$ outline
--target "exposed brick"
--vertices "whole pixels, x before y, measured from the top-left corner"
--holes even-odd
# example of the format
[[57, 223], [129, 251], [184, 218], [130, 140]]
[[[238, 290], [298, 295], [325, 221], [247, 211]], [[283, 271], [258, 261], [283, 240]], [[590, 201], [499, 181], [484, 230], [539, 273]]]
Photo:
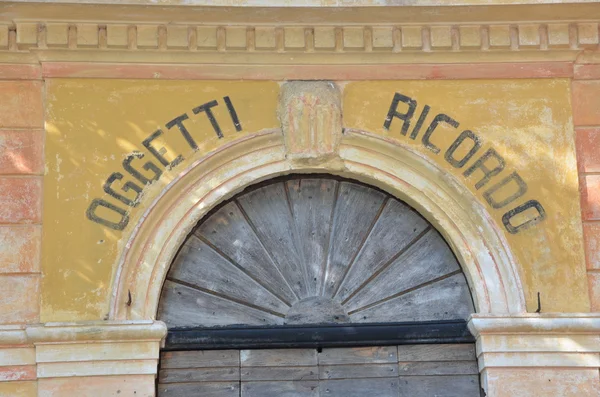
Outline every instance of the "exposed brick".
[[583, 220], [600, 220], [600, 175], [580, 175], [580, 193], [582, 216]]
[[42, 177], [0, 177], [0, 223], [41, 223], [42, 181]]
[[0, 112], [0, 128], [43, 128], [44, 117], [42, 97], [42, 90], [43, 84], [39, 81], [0, 81]]
[[585, 126], [600, 125], [600, 81], [574, 81], [572, 84], [573, 121], [576, 126]]
[[43, 132], [39, 130], [29, 131], [6, 131], [0, 130], [0, 174], [42, 174], [44, 166], [43, 161]]
[[590, 298], [591, 308], [592, 312], [596, 312], [600, 311], [600, 272], [588, 271], [588, 282]]
[[0, 275], [0, 291], [2, 291], [2, 298], [0, 301], [0, 324], [23, 323], [33, 323], [38, 321], [39, 315], [39, 275]]
[[40, 266], [41, 232], [41, 226], [0, 226], [0, 273], [22, 273], [39, 272]]
[[0, 64], [0, 79], [5, 80], [28, 80], [41, 79], [41, 65], [23, 64]]

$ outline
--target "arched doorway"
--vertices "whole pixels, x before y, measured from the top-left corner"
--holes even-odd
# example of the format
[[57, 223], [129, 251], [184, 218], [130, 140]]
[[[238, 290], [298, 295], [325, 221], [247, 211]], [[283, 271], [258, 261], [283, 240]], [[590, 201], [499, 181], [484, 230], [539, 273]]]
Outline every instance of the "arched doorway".
[[251, 187], [216, 208], [203, 218], [184, 242], [170, 269], [162, 291], [157, 317], [169, 326], [166, 350], [162, 355], [158, 389], [158, 396], [209, 395], [222, 396], [364, 396], [411, 395], [478, 396], [480, 390], [473, 342], [465, 326], [465, 320], [474, 310], [470, 292], [461, 268], [449, 247], [434, 227], [409, 206], [390, 195], [370, 186], [327, 175], [303, 175], [273, 179]]

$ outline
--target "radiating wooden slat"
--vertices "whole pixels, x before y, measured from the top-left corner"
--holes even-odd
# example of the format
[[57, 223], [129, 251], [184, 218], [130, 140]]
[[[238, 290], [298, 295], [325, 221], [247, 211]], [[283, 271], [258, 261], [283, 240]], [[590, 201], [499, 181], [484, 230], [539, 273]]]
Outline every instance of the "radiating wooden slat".
[[249, 303], [283, 315], [287, 312], [288, 306], [263, 287], [252, 278], [234, 266], [193, 234], [186, 242], [177, 256], [169, 271], [168, 278], [184, 281], [188, 283], [240, 301]]
[[351, 321], [356, 322], [416, 321], [425, 321], [459, 319], [466, 319], [474, 311], [469, 291], [463, 274], [459, 273], [452, 276], [426, 286], [369, 308], [350, 314]]
[[455, 257], [444, 240], [435, 229], [431, 229], [403, 254], [396, 259], [383, 271], [362, 288], [359, 292], [350, 299], [345, 306], [347, 311], [352, 311], [430, 281], [460, 269]]
[[244, 324], [251, 324], [260, 325], [271, 324], [275, 325], [283, 323], [283, 319], [266, 312], [255, 309], [215, 296], [194, 289], [171, 281], [167, 279], [164, 284], [158, 316], [171, 327], [196, 326], [203, 326], [207, 327], [223, 325]]
[[286, 195], [284, 183], [276, 183], [252, 191], [241, 196], [237, 200], [250, 221], [254, 226], [261, 241], [277, 265], [284, 277], [300, 299], [308, 297], [311, 290], [308, 279], [307, 270], [303, 260], [299, 253], [295, 236], [295, 226]]
[[236, 263], [257, 281], [267, 286], [269, 290], [290, 304], [297, 300], [295, 295], [277, 267], [273, 262], [243, 215], [235, 203], [230, 202], [204, 221], [195, 233], [204, 238]]
[[347, 298], [376, 272], [380, 271], [389, 261], [422, 233], [429, 225], [427, 221], [410, 208], [396, 200], [389, 200], [367, 239], [364, 246], [352, 265], [338, 291], [337, 297], [341, 302]]
[[340, 185], [331, 232], [329, 253], [327, 261], [327, 271], [323, 283], [322, 295], [331, 297], [335, 292], [350, 263], [357, 253], [367, 235], [374, 220], [385, 200], [385, 194], [377, 190], [358, 184], [343, 181]]
[[333, 212], [337, 182], [333, 180], [320, 178], [305, 178], [287, 181], [287, 187], [292, 210], [296, 225], [297, 235], [309, 282], [308, 296], [314, 296], [318, 294], [324, 276], [328, 250], [329, 250], [329, 237]]

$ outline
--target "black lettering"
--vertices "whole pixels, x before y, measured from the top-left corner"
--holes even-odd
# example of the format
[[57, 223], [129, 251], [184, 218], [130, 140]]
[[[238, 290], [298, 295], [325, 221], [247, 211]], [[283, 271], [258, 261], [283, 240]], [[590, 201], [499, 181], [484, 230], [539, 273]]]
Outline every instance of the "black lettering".
[[440, 153], [440, 149], [432, 143], [431, 144], [430, 138], [433, 133], [437, 127], [439, 123], [443, 122], [455, 128], [459, 127], [459, 123], [450, 117], [444, 114], [438, 114], [433, 120], [425, 133], [422, 138], [422, 142], [424, 146], [436, 154]]
[[111, 174], [103, 186], [103, 189], [106, 193], [122, 202], [128, 206], [134, 207], [139, 204], [139, 197], [143, 189], [131, 181], [126, 182], [122, 188], [123, 192], [127, 192], [132, 190], [136, 192], [136, 197], [132, 200], [124, 196], [112, 189], [112, 185], [115, 181], [123, 179], [123, 174], [116, 172]]
[[166, 153], [166, 149], [163, 147], [157, 150], [154, 146], [151, 145], [152, 141], [153, 141], [163, 134], [163, 130], [159, 129], [152, 134], [148, 137], [142, 142], [145, 147], [158, 159], [163, 166], [172, 168], [179, 164], [179, 163], [185, 159], [180, 155], [176, 158], [170, 163], [167, 160], [163, 155]]
[[[390, 107], [386, 118], [384, 124], [384, 128], [389, 131], [393, 118], [395, 117], [403, 121], [403, 125], [401, 131], [402, 135], [406, 135], [408, 131], [410, 124], [410, 120], [413, 115], [417, 105], [416, 101], [408, 97], [398, 93], [395, 94]], [[406, 113], [398, 113], [397, 108], [400, 101], [408, 105], [408, 109]]]
[[[462, 168], [476, 153], [480, 149], [481, 145], [479, 137], [475, 135], [472, 131], [468, 130], [464, 130], [451, 145], [446, 151], [444, 157], [446, 161], [456, 168]], [[457, 160], [454, 156], [455, 152], [466, 139], [470, 139], [472, 142], [472, 146], [468, 153], [461, 159]]]
[[242, 127], [235, 109], [229, 97], [227, 96], [226, 96], [223, 98], [228, 110], [228, 111], [236, 130], [238, 132], [242, 131]]
[[[510, 210], [503, 215], [502, 220], [503, 224], [508, 232], [512, 234], [516, 234], [520, 231], [535, 225], [539, 223], [545, 219], [546, 215], [545, 210], [539, 202], [535, 200], [530, 200], [523, 204]], [[511, 219], [515, 216], [522, 213], [531, 208], [533, 208], [537, 211], [538, 215], [516, 226], [511, 223]]]
[[140, 159], [144, 158], [144, 154], [140, 152], [134, 152], [126, 157], [123, 161], [123, 167], [126, 171], [143, 184], [147, 185], [159, 179], [162, 174], [162, 172], [154, 163], [149, 161], [144, 164], [143, 167], [144, 170], [154, 172], [154, 176], [150, 179], [141, 174], [140, 172], [131, 166], [131, 162], [135, 159]]
[[[113, 204], [101, 199], [94, 199], [89, 207], [86, 212], [86, 215], [89, 220], [118, 231], [123, 230], [127, 225], [129, 221], [129, 218], [126, 211], [121, 208], [114, 205]], [[101, 206], [113, 211], [120, 215], [120, 221], [117, 223], [107, 220], [96, 215], [95, 210], [100, 206]]]
[[175, 126], [177, 126], [187, 142], [194, 151], [198, 151], [198, 146], [183, 123], [183, 121], [189, 119], [186, 113], [183, 114], [168, 122], [166, 125], [167, 128], [170, 129]]
[[223, 135], [221, 129], [212, 112], [211, 108], [217, 106], [218, 104], [216, 100], [203, 104], [193, 109], [193, 114], [198, 114], [202, 112], [205, 112], [213, 128], [219, 139], [223, 138]]
[[410, 138], [414, 140], [417, 137], [428, 114], [430, 109], [429, 105], [425, 105], [414, 128], [410, 135]]
[[[462, 174], [466, 177], [472, 176], [473, 172], [479, 169], [484, 173], [483, 177], [475, 184], [475, 188], [478, 190], [487, 183], [488, 183], [491, 178], [499, 173], [504, 169], [505, 165], [505, 161], [494, 149], [490, 148], [472, 165]], [[488, 168], [485, 163], [492, 157], [495, 158], [498, 163], [494, 168]]]
[[[497, 184], [488, 189], [483, 195], [485, 199], [492, 208], [497, 209], [501, 208], [505, 206], [511, 202], [522, 196], [526, 193], [528, 188], [526, 184], [516, 171], [514, 172]], [[497, 201], [493, 198], [493, 194], [504, 186], [508, 185], [512, 180], [516, 183], [518, 190], [514, 193], [508, 197], [500, 201]]]

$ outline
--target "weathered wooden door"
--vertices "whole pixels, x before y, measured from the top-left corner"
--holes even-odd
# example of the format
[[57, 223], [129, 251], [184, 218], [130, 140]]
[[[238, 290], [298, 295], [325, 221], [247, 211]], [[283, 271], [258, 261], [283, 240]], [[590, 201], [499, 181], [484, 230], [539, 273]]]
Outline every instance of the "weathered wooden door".
[[345, 396], [479, 396], [480, 392], [474, 346], [464, 321], [474, 310], [468, 286], [457, 260], [442, 237], [429, 222], [404, 203], [379, 190], [359, 183], [330, 176], [306, 175], [272, 180], [246, 190], [208, 214], [187, 238], [172, 265], [163, 288], [158, 317], [167, 323], [169, 330], [166, 349], [162, 354], [158, 384], [158, 396]]

